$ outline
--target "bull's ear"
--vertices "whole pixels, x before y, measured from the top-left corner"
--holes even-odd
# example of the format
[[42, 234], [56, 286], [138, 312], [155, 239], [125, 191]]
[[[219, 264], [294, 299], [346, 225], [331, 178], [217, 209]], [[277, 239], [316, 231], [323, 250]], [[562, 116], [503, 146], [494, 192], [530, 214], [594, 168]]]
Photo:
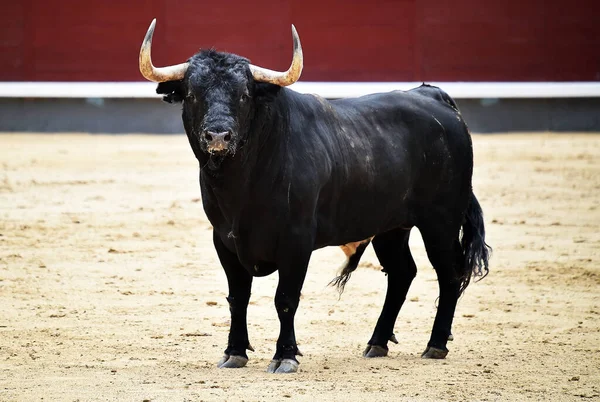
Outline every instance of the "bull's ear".
[[170, 81], [159, 83], [156, 90], [157, 94], [164, 94], [163, 101], [170, 103], [178, 103], [182, 102], [184, 98], [182, 84], [182, 80], [178, 80], [176, 81]]

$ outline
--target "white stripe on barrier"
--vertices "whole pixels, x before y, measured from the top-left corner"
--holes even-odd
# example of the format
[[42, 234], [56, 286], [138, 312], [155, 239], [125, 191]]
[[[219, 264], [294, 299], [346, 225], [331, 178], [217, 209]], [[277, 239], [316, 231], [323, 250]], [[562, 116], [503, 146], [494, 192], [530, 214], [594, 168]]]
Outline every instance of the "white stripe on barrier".
[[[454, 98], [460, 99], [475, 98], [567, 98], [600, 97], [600, 82], [427, 82], [443, 89]], [[155, 93], [156, 84], [149, 82], [0, 82], [0, 98], [154, 98], [159, 96]], [[354, 97], [372, 93], [396, 90], [406, 90], [421, 85], [421, 82], [298, 82], [290, 87], [300, 93], [314, 93], [326, 98], [339, 98]]]

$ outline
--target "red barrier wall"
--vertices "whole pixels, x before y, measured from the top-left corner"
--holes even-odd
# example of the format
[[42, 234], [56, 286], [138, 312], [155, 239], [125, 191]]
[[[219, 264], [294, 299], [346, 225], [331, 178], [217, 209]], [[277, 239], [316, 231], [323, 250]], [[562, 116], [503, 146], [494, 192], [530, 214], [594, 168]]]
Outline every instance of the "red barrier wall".
[[600, 2], [591, 0], [557, 1], [550, 0], [462, 1], [432, 0], [376, 0], [370, 1], [332, 0], [255, 0], [251, 1], [117, 0], [34, 0], [10, 1], [2, 0], [3, 17], [0, 26], [0, 81], [141, 81], [137, 64], [140, 43], [152, 18], [158, 18], [152, 54], [156, 65], [180, 63], [203, 46], [240, 54], [251, 59], [254, 63], [274, 69], [286, 69], [291, 59], [292, 46], [290, 24], [296, 25], [302, 41], [305, 57], [303, 81], [600, 81]]

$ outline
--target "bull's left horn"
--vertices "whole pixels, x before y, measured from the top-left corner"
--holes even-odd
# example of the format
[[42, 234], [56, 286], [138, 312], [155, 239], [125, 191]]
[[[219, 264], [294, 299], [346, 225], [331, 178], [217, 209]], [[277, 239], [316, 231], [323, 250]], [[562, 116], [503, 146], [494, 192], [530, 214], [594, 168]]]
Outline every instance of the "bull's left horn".
[[176, 65], [159, 68], [153, 66], [151, 58], [151, 47], [153, 34], [156, 23], [156, 19], [153, 19], [144, 39], [140, 50], [139, 63], [140, 72], [147, 80], [155, 82], [163, 82], [182, 79], [187, 71], [188, 62]]
[[293, 59], [290, 68], [285, 72], [279, 72], [267, 69], [250, 64], [250, 69], [252, 73], [253, 77], [256, 81], [272, 83], [281, 86], [287, 86], [296, 82], [300, 77], [303, 67], [303, 56], [302, 49], [299, 37], [295, 27], [292, 24], [292, 32], [294, 47]]

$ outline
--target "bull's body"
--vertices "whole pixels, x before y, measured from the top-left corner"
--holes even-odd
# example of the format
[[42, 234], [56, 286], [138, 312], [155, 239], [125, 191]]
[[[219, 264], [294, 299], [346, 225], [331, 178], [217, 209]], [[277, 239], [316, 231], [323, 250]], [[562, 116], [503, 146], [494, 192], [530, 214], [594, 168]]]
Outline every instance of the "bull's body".
[[457, 299], [473, 275], [486, 273], [488, 256], [481, 210], [471, 188], [473, 161], [470, 135], [453, 100], [440, 89], [424, 85], [411, 91], [369, 95], [360, 98], [329, 101], [316, 96], [299, 94], [284, 87], [298, 80], [302, 67], [302, 53], [298, 35], [293, 29], [295, 50], [291, 66], [284, 74], [255, 66], [237, 55], [203, 50], [184, 63], [156, 69], [150, 60], [150, 45], [155, 22], [151, 24], [140, 53], [140, 69], [147, 78], [160, 83], [156, 92], [164, 94], [164, 101], [183, 103], [183, 124], [193, 151], [200, 164], [200, 182], [204, 209], [214, 228], [213, 241], [228, 281], [231, 324], [227, 349], [218, 367], [243, 367], [247, 361], [246, 349], [250, 349], [246, 318], [253, 277], [267, 275], [277, 270], [280, 277], [274, 301], [281, 327], [270, 372], [295, 372], [298, 368], [294, 318], [312, 250], [329, 245], [340, 245], [349, 258], [336, 282], [342, 289], [370, 241], [388, 278], [386, 301], [364, 355], [368, 357], [386, 356], [388, 340], [392, 340], [395, 321], [417, 269], [408, 245], [411, 227], [418, 227], [423, 237], [429, 258], [437, 273], [440, 291], [439, 306], [428, 346], [422, 356], [429, 358], [445, 358]]
[[252, 131], [252, 140], [257, 149], [246, 151], [253, 156], [248, 160], [241, 154], [224, 163], [217, 177], [209, 170], [203, 170], [201, 177], [203, 201], [208, 216], [217, 234], [230, 251], [235, 252], [246, 269], [254, 276], [269, 274], [276, 269], [279, 238], [293, 232], [309, 238], [313, 249], [363, 240], [395, 228], [408, 228], [442, 218], [461, 219], [470, 195], [472, 156], [470, 137], [457, 109], [447, 102], [432, 96], [445, 94], [435, 87], [424, 87], [408, 92], [401, 91], [333, 101], [282, 89], [275, 105], [269, 106], [279, 114], [280, 121], [274, 122], [273, 131]]

